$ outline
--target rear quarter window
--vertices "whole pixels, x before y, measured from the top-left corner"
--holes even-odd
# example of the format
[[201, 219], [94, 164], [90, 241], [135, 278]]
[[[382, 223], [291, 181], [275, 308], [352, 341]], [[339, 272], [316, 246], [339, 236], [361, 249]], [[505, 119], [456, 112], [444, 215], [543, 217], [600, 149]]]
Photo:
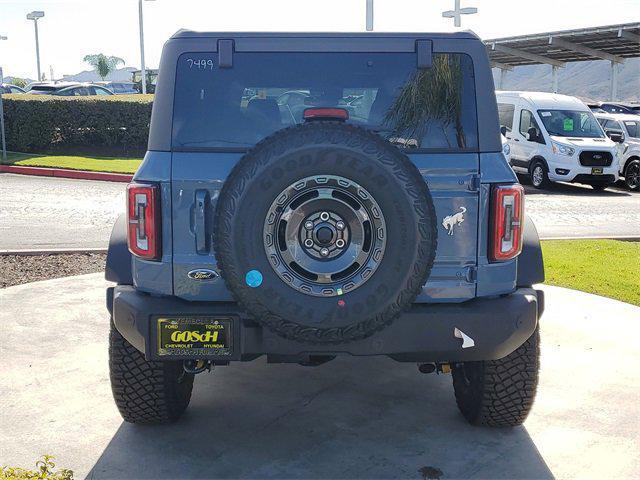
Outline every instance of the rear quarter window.
[[304, 109], [315, 107], [336, 107], [345, 109], [349, 115], [348, 122], [374, 131], [401, 149], [409, 151], [434, 150], [477, 150], [477, 122], [473, 68], [471, 57], [463, 54], [434, 54], [432, 69], [417, 70], [415, 53], [255, 53], [235, 52], [232, 68], [218, 68], [217, 54], [184, 54], [179, 57], [177, 68], [172, 139], [173, 148], [179, 150], [206, 149], [245, 150], [277, 130], [303, 122]]

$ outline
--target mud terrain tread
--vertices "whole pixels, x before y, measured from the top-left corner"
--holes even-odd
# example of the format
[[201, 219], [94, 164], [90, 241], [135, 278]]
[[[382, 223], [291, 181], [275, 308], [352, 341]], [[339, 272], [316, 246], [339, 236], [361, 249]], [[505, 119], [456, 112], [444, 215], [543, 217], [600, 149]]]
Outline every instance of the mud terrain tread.
[[537, 389], [540, 351], [539, 346], [539, 332], [537, 328], [530, 338], [521, 346], [508, 356], [498, 360], [473, 362], [474, 368], [478, 368], [479, 374], [469, 389], [465, 384], [464, 372], [459, 368], [454, 367], [453, 374], [454, 390], [458, 407], [468, 421], [473, 424], [495, 427], [510, 427], [520, 425], [525, 421], [533, 405]]
[[[413, 208], [421, 221], [418, 227], [419, 236], [418, 253], [411, 276], [406, 283], [406, 287], [387, 308], [376, 315], [356, 324], [344, 327], [320, 328], [306, 326], [291, 322], [267, 309], [249, 295], [239, 278], [243, 277], [235, 270], [234, 266], [225, 264], [222, 259], [226, 256], [231, 257], [234, 246], [228, 236], [214, 234], [214, 247], [217, 254], [218, 269], [241, 308], [249, 312], [256, 312], [258, 321], [284, 338], [311, 344], [337, 344], [364, 339], [385, 328], [410, 307], [429, 277], [437, 249], [437, 225], [435, 208], [428, 186], [416, 168], [402, 169], [398, 160], [404, 156], [399, 150], [395, 152], [386, 148], [379, 148], [375, 159], [384, 166], [392, 169], [397, 179], [404, 183], [405, 189], [413, 200]], [[238, 214], [237, 205], [248, 182], [274, 157], [288, 150], [305, 144], [312, 124], [301, 124], [278, 131], [262, 140], [241, 159], [223, 186], [216, 211], [214, 225], [224, 224], [226, 232], [230, 230], [233, 218]], [[323, 122], [327, 143], [342, 144], [351, 147], [357, 146], [362, 135], [382, 147], [388, 147], [388, 143], [376, 134], [360, 127], [338, 122]], [[293, 131], [298, 131], [298, 135], [285, 135]]]
[[146, 361], [144, 355], [123, 338], [112, 323], [109, 338], [109, 362], [112, 391], [116, 405], [125, 421], [138, 424], [158, 424], [169, 423], [177, 420], [189, 404], [193, 382], [193, 375], [184, 374], [181, 362]]

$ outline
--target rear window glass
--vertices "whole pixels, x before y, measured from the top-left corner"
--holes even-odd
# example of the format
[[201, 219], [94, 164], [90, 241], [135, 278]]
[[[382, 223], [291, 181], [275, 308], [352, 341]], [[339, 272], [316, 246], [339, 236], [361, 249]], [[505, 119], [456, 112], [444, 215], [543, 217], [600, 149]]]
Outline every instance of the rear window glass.
[[184, 54], [179, 58], [176, 83], [173, 128], [173, 147], [179, 149], [221, 148], [226, 149], [246, 149], [277, 130], [302, 123], [305, 109], [313, 107], [336, 107], [345, 109], [349, 115], [348, 122], [373, 130], [398, 147], [407, 150], [438, 149], [477, 149], [477, 129], [473, 67], [470, 57], [462, 54], [434, 54], [432, 69], [416, 69], [416, 53], [234, 53], [233, 68], [217, 68], [217, 54]]

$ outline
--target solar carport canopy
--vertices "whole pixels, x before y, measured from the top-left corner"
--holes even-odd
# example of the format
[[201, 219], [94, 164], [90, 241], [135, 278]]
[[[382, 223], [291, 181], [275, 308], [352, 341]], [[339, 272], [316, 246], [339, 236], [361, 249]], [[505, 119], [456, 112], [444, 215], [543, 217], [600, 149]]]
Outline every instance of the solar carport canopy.
[[627, 58], [640, 56], [640, 23], [623, 24], [536, 34], [496, 39], [485, 40], [490, 58], [495, 67], [511, 67], [538, 64], [548, 64], [560, 67], [569, 62], [596, 60], [607, 60], [617, 63], [622, 63]]

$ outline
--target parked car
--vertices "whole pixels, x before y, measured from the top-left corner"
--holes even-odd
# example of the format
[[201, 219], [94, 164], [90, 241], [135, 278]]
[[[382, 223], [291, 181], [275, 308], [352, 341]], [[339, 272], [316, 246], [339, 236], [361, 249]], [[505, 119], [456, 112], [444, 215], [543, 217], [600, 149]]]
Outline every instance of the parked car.
[[640, 191], [640, 116], [636, 115], [622, 114], [596, 114], [596, 117], [604, 129], [606, 133], [612, 140], [617, 141], [620, 158], [620, 175], [624, 178], [624, 182], [627, 188], [636, 191]]
[[131, 82], [102, 81], [100, 82], [96, 82], [96, 84], [108, 89], [116, 95], [135, 94], [140, 93], [136, 90], [134, 82]]
[[575, 97], [541, 92], [514, 92], [500, 91], [496, 93], [500, 115], [501, 132], [509, 141], [511, 152], [511, 165], [516, 172], [530, 175], [533, 186], [537, 188], [548, 188], [552, 182], [575, 182], [591, 185], [594, 190], [601, 190], [618, 181], [619, 160], [616, 143], [608, 138], [592, 112], [584, 103]]
[[600, 109], [608, 113], [616, 113], [625, 114], [636, 115], [640, 114], [640, 105], [636, 104], [629, 103], [613, 102], [602, 102], [598, 105]]
[[5, 94], [18, 94], [25, 93], [24, 89], [15, 85], [5, 83], [1, 83], [3, 84], [0, 84], [0, 93]]
[[[544, 280], [542, 255], [535, 226], [524, 214], [523, 189], [503, 156], [491, 68], [484, 43], [472, 33], [432, 34], [222, 34], [179, 31], [164, 46], [146, 157], [127, 190], [128, 208], [114, 226], [107, 255], [106, 278], [117, 285], [107, 288], [107, 305], [112, 317], [109, 352], [110, 378], [115, 402], [126, 422], [164, 423], [176, 420], [188, 406], [196, 373], [266, 356], [268, 362], [317, 366], [339, 355], [384, 356], [418, 365], [421, 373], [452, 373], [456, 404], [470, 424], [509, 427], [521, 424], [531, 410], [536, 392], [540, 356], [538, 320], [544, 309], [543, 293], [533, 287]], [[277, 99], [283, 92], [308, 91], [300, 125], [281, 113]], [[355, 94], [372, 103], [358, 120], [351, 119], [344, 105]]]
[[29, 85], [28, 89], [26, 93], [36, 95], [74, 96], [112, 95], [115, 94], [103, 86], [87, 83], [57, 82], [59, 83], [36, 83]]

